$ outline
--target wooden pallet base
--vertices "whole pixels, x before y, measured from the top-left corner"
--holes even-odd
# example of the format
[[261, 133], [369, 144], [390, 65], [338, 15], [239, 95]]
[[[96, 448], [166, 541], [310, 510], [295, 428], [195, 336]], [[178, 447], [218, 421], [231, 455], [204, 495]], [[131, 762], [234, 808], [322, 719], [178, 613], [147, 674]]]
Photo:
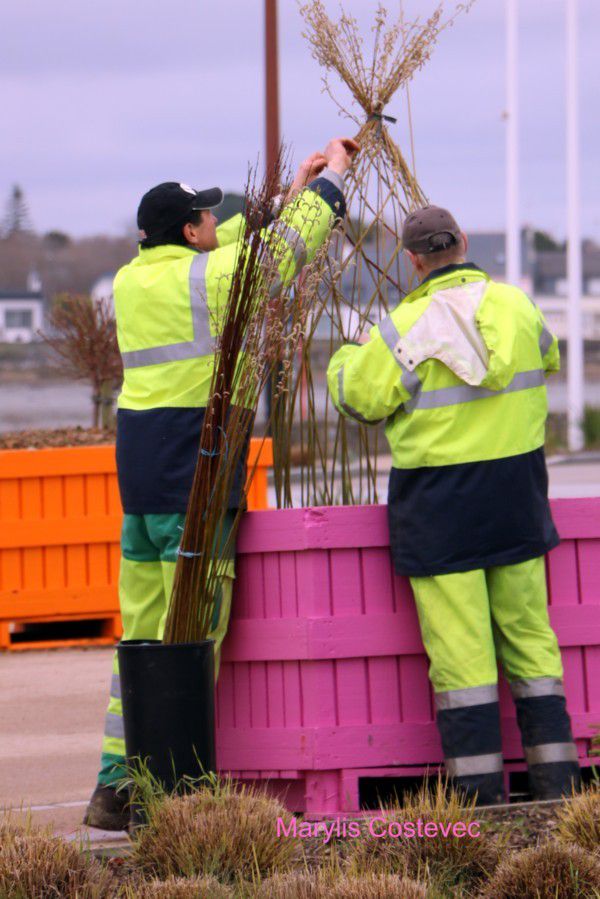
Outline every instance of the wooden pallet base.
[[[245, 782], [252, 782], [283, 802], [291, 812], [300, 813], [315, 819], [367, 815], [378, 811], [380, 801], [385, 802], [393, 801], [396, 795], [401, 798], [403, 792], [413, 792], [427, 776], [434, 781], [443, 767], [433, 765], [402, 767], [347, 769], [324, 771], [255, 772], [251, 771], [230, 772], [234, 779]], [[524, 761], [508, 761], [504, 766], [505, 787], [512, 800], [511, 805], [527, 797], [526, 786], [526, 765]], [[599, 761], [591, 757], [584, 757], [579, 760], [584, 772], [584, 781], [593, 773], [592, 766]]]
[[[23, 619], [4, 620], [0, 621], [0, 651], [20, 651], [90, 646], [111, 646], [117, 642], [122, 632], [120, 614], [103, 612], [95, 614], [91, 613], [63, 616], [54, 615]], [[74, 637], [73, 623], [78, 624]]]

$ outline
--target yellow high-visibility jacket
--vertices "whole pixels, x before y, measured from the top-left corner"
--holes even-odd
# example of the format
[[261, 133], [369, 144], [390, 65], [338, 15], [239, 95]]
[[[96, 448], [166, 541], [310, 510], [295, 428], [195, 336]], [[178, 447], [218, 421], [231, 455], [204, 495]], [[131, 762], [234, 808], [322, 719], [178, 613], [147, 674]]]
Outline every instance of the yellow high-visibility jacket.
[[393, 556], [398, 572], [416, 576], [447, 573], [521, 561], [546, 553], [558, 540], [549, 512], [543, 444], [547, 413], [546, 374], [559, 369], [558, 341], [549, 331], [540, 311], [521, 289], [496, 282], [471, 263], [448, 266], [434, 272], [372, 331], [368, 344], [343, 346], [330, 360], [327, 382], [335, 405], [343, 415], [368, 424], [386, 419], [385, 430], [393, 458], [388, 501]]
[[[117, 464], [124, 511], [133, 514], [185, 512], [197, 456], [199, 438], [214, 367], [214, 345], [220, 330], [244, 232], [242, 216], [234, 217], [216, 229], [220, 246], [212, 252], [199, 252], [190, 247], [170, 244], [139, 250], [138, 256], [118, 271], [113, 285], [118, 340], [124, 367], [124, 382], [118, 402], [117, 429]], [[272, 292], [289, 283], [311, 259], [328, 236], [335, 221], [344, 214], [343, 181], [338, 174], [326, 170], [283, 209], [280, 217], [260, 233], [276, 266], [270, 271]], [[231, 502], [237, 504], [243, 477], [243, 464]]]

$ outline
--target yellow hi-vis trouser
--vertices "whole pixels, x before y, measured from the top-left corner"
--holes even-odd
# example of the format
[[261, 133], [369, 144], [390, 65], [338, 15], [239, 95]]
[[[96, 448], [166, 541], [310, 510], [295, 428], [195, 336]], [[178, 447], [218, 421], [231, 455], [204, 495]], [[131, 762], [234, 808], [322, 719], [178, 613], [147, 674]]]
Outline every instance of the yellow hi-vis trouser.
[[436, 576], [410, 578], [415, 598], [424, 645], [430, 661], [430, 676], [435, 692], [436, 718], [442, 741], [447, 772], [467, 794], [477, 794], [481, 804], [503, 801], [503, 768], [498, 697], [498, 660], [502, 665], [514, 698], [529, 775], [531, 790], [535, 798], [553, 798], [571, 790], [571, 782], [578, 784], [579, 768], [562, 683], [563, 669], [557, 640], [549, 622], [544, 559], [540, 557], [517, 564]]
[[[123, 522], [121, 541], [122, 556], [120, 568], [119, 595], [123, 628], [123, 640], [146, 639], [162, 639], [174, 578], [177, 555], [185, 516], [181, 514], [126, 515]], [[101, 765], [98, 782], [104, 785], [116, 785], [125, 775], [125, 745], [118, 658], [115, 651], [109, 702], [105, 721]], [[227, 563], [226, 574], [219, 579], [219, 592], [209, 637], [215, 641], [215, 682], [218, 677], [221, 647], [229, 623], [234, 575], [233, 549], [232, 556]], [[224, 529], [228, 534], [235, 513], [230, 512]]]

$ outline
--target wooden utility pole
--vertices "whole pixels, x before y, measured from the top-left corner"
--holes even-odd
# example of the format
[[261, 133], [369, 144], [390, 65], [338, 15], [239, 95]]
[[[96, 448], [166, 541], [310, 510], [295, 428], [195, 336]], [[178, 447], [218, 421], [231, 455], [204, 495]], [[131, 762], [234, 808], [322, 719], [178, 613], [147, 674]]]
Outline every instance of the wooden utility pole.
[[582, 258], [580, 208], [580, 177], [578, 43], [578, 0], [566, 0], [566, 82], [567, 194], [567, 260], [568, 306], [567, 373], [568, 392], [568, 446], [571, 451], [580, 451], [584, 446], [583, 422], [584, 412], [584, 352], [581, 303], [582, 287]]
[[280, 143], [279, 106], [278, 48], [277, 23], [277, 0], [265, 0], [265, 166], [267, 175], [272, 172], [277, 163]]
[[507, 0], [506, 9], [506, 181], [506, 279], [509, 283], [520, 286], [522, 275], [521, 244], [521, 234], [519, 214], [519, 144], [518, 61], [518, 0]]
[[[278, 163], [280, 143], [279, 104], [278, 40], [277, 25], [277, 0], [265, 0], [265, 174], [268, 181], [273, 176]], [[265, 386], [266, 416], [269, 423], [272, 415], [272, 393], [273, 383], [271, 378]], [[279, 179], [277, 176], [272, 182], [275, 194], [279, 188]], [[271, 424], [269, 424], [269, 434], [271, 431]]]

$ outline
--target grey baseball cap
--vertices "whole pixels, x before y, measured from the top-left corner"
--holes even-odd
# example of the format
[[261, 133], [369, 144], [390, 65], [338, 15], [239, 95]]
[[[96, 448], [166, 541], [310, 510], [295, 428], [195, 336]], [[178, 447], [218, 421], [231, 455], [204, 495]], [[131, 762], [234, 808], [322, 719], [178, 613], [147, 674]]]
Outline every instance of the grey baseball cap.
[[402, 247], [418, 254], [426, 254], [447, 249], [459, 242], [461, 238], [461, 231], [456, 221], [449, 211], [440, 207], [431, 205], [416, 210], [408, 215], [404, 222], [402, 232]]

